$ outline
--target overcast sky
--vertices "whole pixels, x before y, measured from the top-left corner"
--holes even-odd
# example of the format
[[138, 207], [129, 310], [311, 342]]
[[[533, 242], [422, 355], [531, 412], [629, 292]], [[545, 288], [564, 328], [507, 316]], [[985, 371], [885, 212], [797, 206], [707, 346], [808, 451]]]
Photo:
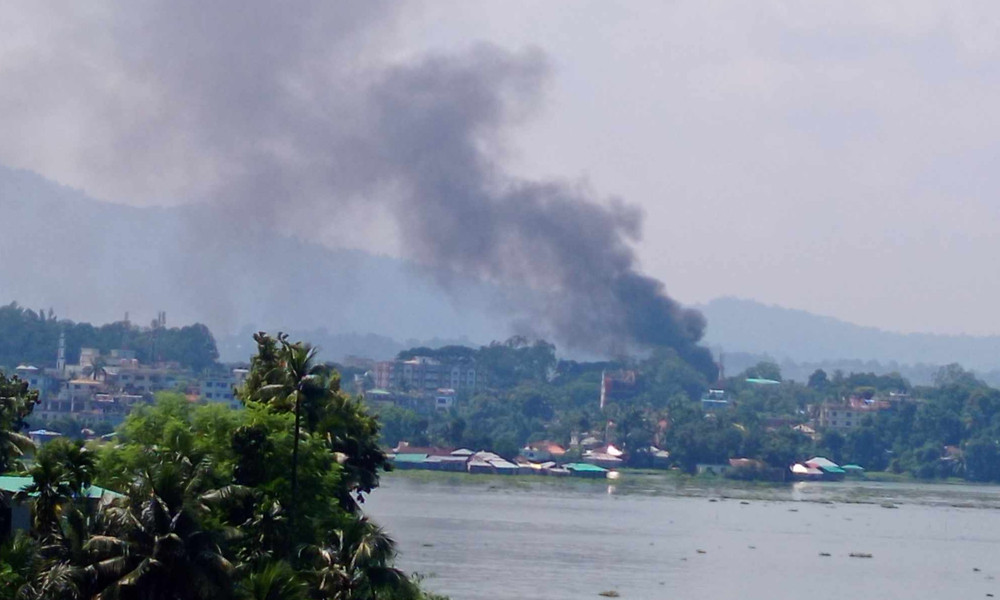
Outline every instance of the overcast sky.
[[[645, 212], [642, 239], [635, 244], [644, 272], [663, 281], [671, 295], [689, 304], [731, 294], [894, 330], [950, 333], [999, 334], [1000, 198], [996, 198], [1000, 132], [1000, 6], [992, 2], [710, 2], [469, 2], [464, 0], [358, 12], [335, 22], [324, 37], [335, 51], [318, 44], [314, 59], [337, 61], [341, 73], [438, 54], [461, 54], [485, 43], [515, 52], [539, 52], [547, 66], [541, 95], [504, 127], [493, 151], [512, 172], [532, 180], [561, 180], [603, 199], [619, 198]], [[0, 163], [32, 170], [103, 199], [140, 205], [197, 202], [210, 195], [229, 167], [198, 155], [199, 144], [189, 144], [157, 92], [156, 82], [143, 79], [143, 52], [168, 53], [187, 42], [184, 29], [163, 31], [160, 43], [134, 48], [128, 3], [92, 2], [69, 5], [5, 4], [0, 10]], [[153, 161], [134, 156], [134, 148], [103, 134], [111, 126], [130, 135], [170, 138]], [[299, 26], [309, 11], [289, 9], [267, 21], [277, 29]], [[365, 248], [369, 235], [325, 237]], [[220, 36], [219, 47], [239, 54], [239, 45]], [[379, 242], [376, 249], [406, 255], [405, 249]], [[263, 47], [270, 34], [266, 26], [258, 32]], [[337, 92], [349, 104], [349, 88]], [[184, 80], [183, 61], [174, 76]], [[186, 3], [196, 15], [201, 3]], [[265, 48], [270, 58], [281, 46]]]

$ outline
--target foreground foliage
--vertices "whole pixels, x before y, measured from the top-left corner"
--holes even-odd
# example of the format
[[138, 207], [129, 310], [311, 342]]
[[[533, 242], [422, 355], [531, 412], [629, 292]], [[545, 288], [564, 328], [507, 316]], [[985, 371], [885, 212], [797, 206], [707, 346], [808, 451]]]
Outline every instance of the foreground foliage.
[[[134, 411], [119, 430], [116, 441], [91, 449], [74, 442], [51, 442], [38, 452], [31, 470], [33, 482], [20, 499], [35, 504], [32, 537], [20, 536], [8, 542], [0, 562], [0, 598], [189, 600], [227, 599], [353, 599], [418, 600], [426, 597], [416, 584], [392, 565], [396, 546], [384, 531], [360, 512], [360, 503], [378, 484], [379, 472], [387, 463], [377, 444], [379, 424], [358, 402], [341, 393], [337, 371], [316, 363], [308, 345], [257, 334], [258, 349], [247, 384], [239, 392], [246, 409], [233, 410], [221, 405], [195, 405], [179, 394], [160, 394], [156, 405]], [[120, 498], [91, 499], [87, 493], [92, 483], [123, 492]]]

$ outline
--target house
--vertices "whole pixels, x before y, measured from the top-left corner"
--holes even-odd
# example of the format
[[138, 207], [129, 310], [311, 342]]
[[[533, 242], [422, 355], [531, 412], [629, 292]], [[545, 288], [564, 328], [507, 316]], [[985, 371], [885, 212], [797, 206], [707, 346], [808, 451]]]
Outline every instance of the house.
[[[32, 477], [14, 476], [0, 476], [0, 540], [6, 539], [17, 531], [28, 531], [31, 526], [31, 515], [30, 498], [27, 503], [15, 497], [17, 493], [25, 490], [33, 481]], [[123, 497], [123, 495], [97, 486], [92, 486], [83, 491], [89, 503], [95, 505], [99, 503]]]
[[434, 396], [434, 406], [435, 410], [441, 412], [446, 411], [455, 405], [456, 397], [456, 390], [449, 388], [442, 388], [437, 390]]
[[582, 457], [582, 461], [589, 464], [605, 468], [612, 469], [620, 467], [624, 464], [623, 452], [610, 444], [590, 450], [585, 451]]
[[520, 455], [529, 461], [544, 462], [560, 458], [566, 454], [566, 449], [558, 444], [548, 441], [531, 442], [520, 451]]
[[814, 457], [802, 463], [807, 467], [813, 469], [819, 469], [823, 474], [823, 479], [830, 480], [840, 480], [844, 479], [846, 472], [837, 464], [824, 457]]
[[710, 389], [702, 396], [701, 401], [702, 409], [706, 412], [713, 412], [726, 409], [728, 407], [729, 403], [724, 390], [720, 389]]
[[570, 463], [563, 466], [574, 476], [588, 478], [607, 478], [608, 474], [608, 469], [592, 464], [586, 463]]
[[467, 472], [475, 474], [493, 474], [514, 475], [519, 473], [519, 466], [511, 462], [492, 452], [480, 451], [471, 456], [467, 464]]
[[393, 467], [400, 470], [421, 469], [425, 468], [425, 461], [429, 458], [427, 454], [420, 452], [396, 453], [390, 457]]
[[863, 417], [894, 408], [892, 402], [882, 399], [870, 399], [855, 397], [851, 397], [842, 402], [836, 403], [825, 403], [820, 405], [817, 423], [820, 428], [826, 428], [838, 431], [848, 431], [861, 425]]
[[395, 406], [412, 410], [419, 413], [428, 414], [435, 412], [444, 412], [455, 406], [457, 399], [457, 393], [455, 389], [449, 388], [441, 388], [431, 392], [420, 390], [406, 392], [400, 391], [394, 391], [382, 388], [374, 388], [364, 392], [365, 402], [374, 407], [382, 407]]
[[423, 462], [423, 467], [430, 470], [457, 472], [464, 472], [467, 470], [466, 466], [468, 461], [468, 457], [451, 455], [447, 456], [442, 456], [427, 456]]
[[38, 447], [43, 445], [56, 438], [61, 437], [60, 433], [43, 429], [39, 429], [37, 430], [29, 431], [28, 435], [32, 442]]

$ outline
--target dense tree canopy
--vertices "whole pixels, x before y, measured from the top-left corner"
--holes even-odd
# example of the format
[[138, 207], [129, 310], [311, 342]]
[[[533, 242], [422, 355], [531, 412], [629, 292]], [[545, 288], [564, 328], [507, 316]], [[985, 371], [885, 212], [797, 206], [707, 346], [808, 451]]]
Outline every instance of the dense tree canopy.
[[[379, 472], [388, 465], [378, 445], [379, 424], [359, 402], [340, 393], [338, 373], [323, 365], [313, 364], [310, 346], [258, 333], [258, 348], [246, 386], [238, 392], [246, 408], [237, 410], [221, 404], [194, 404], [181, 394], [158, 393], [155, 404], [135, 409], [118, 430], [115, 442], [98, 443], [93, 450], [76, 442], [51, 442], [40, 451], [30, 472], [33, 482], [22, 497], [34, 505], [35, 524], [31, 538], [12, 539], [0, 560], [0, 573], [14, 584], [0, 588], [0, 598], [190, 600], [225, 598], [375, 599], [396, 600], [428, 598], [415, 583], [392, 565], [395, 545], [384, 531], [357, 511], [357, 503], [378, 485]], [[124, 496], [95, 506], [83, 493], [92, 483], [123, 492]]]
[[[704, 376], [670, 349], [659, 349], [640, 361], [587, 363], [554, 360], [554, 349], [548, 344], [516, 339], [475, 350], [450, 348], [447, 355], [470, 356], [487, 372], [486, 385], [445, 413], [422, 414], [398, 406], [381, 410], [384, 442], [391, 446], [403, 440], [420, 445], [432, 444], [486, 448], [511, 457], [528, 442], [545, 439], [567, 444], [573, 436], [593, 435], [631, 450], [627, 455], [631, 465], [644, 466], [650, 461], [645, 449], [652, 445], [670, 451], [673, 465], [692, 472], [697, 464], [722, 462], [733, 457], [753, 458], [779, 469], [815, 455], [825, 455], [838, 462], [859, 464], [873, 471], [888, 469], [921, 477], [962, 477], [978, 481], [1000, 481], [1000, 471], [992, 462], [1000, 452], [1000, 393], [957, 365], [942, 367], [932, 387], [915, 387], [898, 374], [851, 373], [814, 371], [807, 384], [783, 380], [779, 366], [770, 362], [762, 362], [721, 383], [729, 405], [706, 413], [699, 400], [710, 386]], [[873, 411], [856, 427], [847, 431], [821, 430], [813, 435], [792, 426], [811, 422], [824, 402], [840, 402], [853, 397], [862, 401], [891, 399], [891, 409]], [[625, 370], [636, 372], [636, 383], [615, 389], [602, 412], [599, 406], [601, 374]], [[404, 352], [404, 356], [427, 355], [427, 348]], [[747, 381], [753, 378], [774, 380], [778, 385]]]
[[98, 326], [57, 319], [52, 311], [34, 311], [12, 303], [0, 308], [0, 366], [14, 367], [23, 362], [40, 366], [55, 364], [59, 336], [64, 333], [66, 338], [66, 358], [69, 363], [78, 362], [81, 347], [96, 348], [104, 354], [115, 348], [133, 350], [140, 362], [147, 364], [160, 361], [176, 362], [185, 367], [200, 371], [214, 364], [218, 357], [215, 340], [205, 325], [197, 324], [176, 328], [163, 327], [155, 323], [147, 328], [123, 321]]

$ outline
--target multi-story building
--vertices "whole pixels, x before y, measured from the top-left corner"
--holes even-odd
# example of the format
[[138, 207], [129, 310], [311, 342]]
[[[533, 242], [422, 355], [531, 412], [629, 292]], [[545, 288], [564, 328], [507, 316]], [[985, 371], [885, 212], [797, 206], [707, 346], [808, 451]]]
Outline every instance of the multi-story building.
[[225, 403], [231, 408], [240, 408], [242, 405], [235, 395], [236, 389], [242, 385], [249, 373], [248, 369], [237, 368], [226, 372], [210, 374], [200, 379], [199, 396], [203, 399], [210, 402]]
[[464, 391], [474, 391], [479, 383], [481, 378], [474, 364], [470, 362], [443, 363], [435, 359], [426, 357], [415, 357], [408, 360], [401, 360], [378, 362], [375, 366], [375, 387], [390, 390], [407, 390], [432, 392], [443, 388]]
[[245, 369], [233, 369], [200, 377], [173, 364], [141, 365], [130, 351], [112, 350], [107, 356], [94, 349], [82, 348], [79, 364], [65, 365], [65, 351], [61, 340], [56, 369], [42, 369], [28, 365], [20, 365], [16, 371], [18, 376], [28, 382], [30, 388], [39, 391], [39, 403], [32, 416], [42, 422], [71, 418], [87, 428], [105, 422], [116, 425], [138, 404], [152, 401], [155, 393], [167, 390], [186, 391], [191, 399], [198, 398], [212, 402], [222, 402], [233, 408], [241, 407], [234, 394], [235, 388], [242, 384], [249, 372]]
[[868, 399], [852, 397], [838, 403], [828, 402], [819, 406], [816, 424], [821, 428], [843, 431], [847, 431], [860, 426], [865, 416], [874, 414], [880, 411], [889, 410], [893, 407], [893, 402], [885, 399]]
[[447, 411], [456, 404], [456, 390], [448, 388], [441, 388], [430, 393], [423, 391], [413, 393], [393, 392], [383, 389], [372, 389], [364, 392], [365, 403], [376, 409], [388, 406], [395, 406], [412, 410], [420, 413], [429, 414], [436, 411], [441, 412]]
[[91, 379], [74, 379], [65, 382], [63, 387], [55, 394], [42, 395], [34, 413], [41, 421], [46, 422], [67, 418], [72, 418], [84, 426], [91, 427], [103, 422], [115, 425], [120, 424], [135, 405], [145, 402], [149, 399], [148, 395], [126, 393], [116, 389], [105, 381], [99, 381]]

